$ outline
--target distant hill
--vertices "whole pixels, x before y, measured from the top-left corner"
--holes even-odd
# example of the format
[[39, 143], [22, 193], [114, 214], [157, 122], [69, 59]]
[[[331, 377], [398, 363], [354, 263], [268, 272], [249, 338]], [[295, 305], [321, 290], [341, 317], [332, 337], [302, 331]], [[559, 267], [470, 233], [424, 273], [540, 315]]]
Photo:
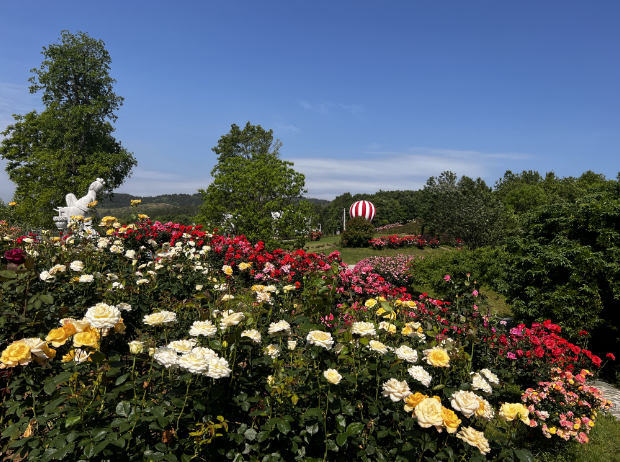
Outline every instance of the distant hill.
[[[106, 210], [129, 207], [131, 204], [131, 200], [141, 199], [141, 205], [144, 206], [151, 204], [161, 207], [171, 206], [176, 207], [186, 207], [190, 206], [195, 207], [201, 206], [203, 202], [201, 193], [191, 194], [170, 194], [154, 196], [138, 196], [122, 193], [115, 193], [113, 200], [105, 199], [99, 200], [99, 207]], [[331, 201], [312, 198], [304, 198], [311, 203], [321, 206], [328, 206]]]
[[98, 202], [101, 209], [112, 209], [130, 207], [132, 200], [140, 199], [143, 206], [150, 204], [156, 204], [159, 206], [172, 206], [176, 207], [193, 206], [195, 207], [203, 204], [201, 193], [191, 194], [170, 194], [154, 196], [138, 196], [122, 193], [115, 193], [112, 200], [106, 198]]

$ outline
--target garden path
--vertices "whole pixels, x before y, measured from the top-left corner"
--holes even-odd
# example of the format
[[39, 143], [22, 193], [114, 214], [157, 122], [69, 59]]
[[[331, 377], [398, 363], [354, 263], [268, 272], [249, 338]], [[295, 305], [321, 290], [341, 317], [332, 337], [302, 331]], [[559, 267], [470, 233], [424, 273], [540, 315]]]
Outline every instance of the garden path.
[[620, 419], [620, 390], [608, 383], [600, 380], [597, 380], [592, 383], [592, 385], [602, 391], [605, 398], [612, 401], [613, 405], [609, 412], [612, 415], [618, 419]]

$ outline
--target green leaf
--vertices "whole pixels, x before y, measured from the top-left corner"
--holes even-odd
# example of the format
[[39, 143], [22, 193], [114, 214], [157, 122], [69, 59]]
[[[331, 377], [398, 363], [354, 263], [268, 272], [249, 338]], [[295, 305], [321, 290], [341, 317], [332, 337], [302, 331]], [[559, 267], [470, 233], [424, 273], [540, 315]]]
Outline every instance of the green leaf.
[[81, 416], [75, 416], [71, 417], [67, 417], [65, 421], [65, 428], [69, 428], [78, 423], [81, 421]]
[[116, 407], [116, 413], [121, 416], [126, 417], [128, 416], [131, 411], [131, 407], [130, 403], [125, 401], [121, 401]]
[[532, 454], [529, 450], [525, 449], [515, 449], [514, 452], [515, 454], [521, 462], [535, 462], [535, 460]]
[[268, 439], [270, 435], [270, 432], [268, 431], [260, 431], [257, 436], [257, 440], [258, 442], [262, 442]]
[[346, 433], [341, 433], [337, 435], [336, 440], [337, 444], [342, 447], [345, 443], [349, 435]]
[[257, 433], [255, 429], [251, 428], [249, 428], [244, 432], [244, 436], [249, 440], [252, 441], [255, 439], [256, 439], [258, 433]]
[[131, 373], [127, 373], [122, 375], [115, 381], [115, 385], [117, 386], [120, 385], [126, 381], [130, 374]]
[[44, 387], [44, 391], [49, 395], [53, 394], [56, 390], [57, 385], [54, 381], [50, 381], [46, 383]]
[[52, 379], [55, 384], [57, 385], [63, 383], [67, 381], [72, 377], [72, 373], [66, 371], [59, 374]]
[[0, 276], [8, 279], [12, 279], [17, 278], [17, 274], [13, 271], [7, 270], [3, 270], [1, 271], [0, 272]]
[[431, 390], [436, 391], [443, 389], [447, 385], [443, 384], [440, 384], [438, 385], [437, 385]]
[[319, 427], [318, 423], [316, 423], [312, 425], [306, 426], [306, 430], [309, 435], [313, 435], [319, 432]]
[[164, 454], [160, 452], [156, 452], [150, 449], [148, 449], [144, 452], [144, 456], [148, 459], [154, 461], [158, 461], [163, 459], [164, 458]]
[[291, 430], [291, 425], [287, 422], [289, 421], [281, 420], [277, 422], [277, 426], [281, 433], [286, 434]]
[[346, 429], [346, 417], [342, 415], [337, 415], [336, 418], [336, 427], [339, 431], [344, 432]]
[[47, 304], [52, 304], [54, 301], [54, 299], [52, 295], [48, 294], [42, 294], [44, 295], [40, 295], [40, 300]]
[[359, 433], [363, 430], [365, 426], [363, 423], [359, 422], [353, 422], [347, 427], [346, 431], [349, 435], [353, 436]]

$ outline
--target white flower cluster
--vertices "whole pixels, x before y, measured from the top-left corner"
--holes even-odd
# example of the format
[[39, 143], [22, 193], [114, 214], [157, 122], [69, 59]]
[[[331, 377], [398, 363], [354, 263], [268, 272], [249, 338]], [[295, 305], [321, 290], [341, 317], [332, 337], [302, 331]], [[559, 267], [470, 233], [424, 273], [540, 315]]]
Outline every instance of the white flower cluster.
[[[153, 355], [156, 362], [168, 369], [180, 368], [195, 374], [203, 375], [214, 379], [218, 379], [230, 376], [231, 370], [227, 361], [223, 358], [218, 357], [214, 351], [208, 348], [198, 347], [193, 347], [196, 341], [190, 340], [178, 340], [172, 342], [166, 347], [160, 347], [155, 350]], [[182, 352], [179, 356], [178, 352]]]

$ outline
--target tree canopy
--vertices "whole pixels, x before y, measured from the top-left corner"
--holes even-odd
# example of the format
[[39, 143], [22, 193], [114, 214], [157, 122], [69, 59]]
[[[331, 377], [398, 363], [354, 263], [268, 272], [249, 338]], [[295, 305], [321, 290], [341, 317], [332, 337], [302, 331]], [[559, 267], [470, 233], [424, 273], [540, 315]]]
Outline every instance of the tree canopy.
[[2, 134], [6, 137], [0, 144], [0, 156], [7, 161], [6, 171], [16, 186], [14, 200], [18, 202], [18, 214], [29, 217], [31, 226], [52, 226], [53, 208], [64, 205], [64, 196], [70, 192], [79, 196], [87, 192], [89, 184], [97, 178], [103, 178], [106, 183], [105, 191], [110, 195], [130, 174], [137, 161], [112, 135], [115, 130], [111, 123], [117, 120], [116, 112], [122, 105], [124, 99], [113, 92], [113, 85], [116, 81], [109, 75], [111, 59], [103, 41], [92, 38], [87, 33], [62, 31], [60, 42], [43, 48], [44, 60], [39, 68], [32, 69], [30, 93], [41, 92], [45, 109], [40, 113], [33, 111], [24, 115], [14, 115], [14, 121]]
[[[270, 248], [281, 247], [302, 247], [310, 230], [313, 206], [307, 201], [300, 200], [305, 192], [305, 176], [293, 169], [293, 163], [280, 159], [278, 150], [281, 143], [272, 141], [272, 131], [265, 132], [259, 125], [255, 127], [248, 124], [243, 131], [247, 133], [262, 133], [261, 142], [243, 144], [243, 150], [238, 149], [239, 143], [230, 141], [239, 135], [237, 126], [233, 125], [230, 133], [222, 137], [214, 151], [219, 154], [219, 160], [212, 172], [213, 182], [205, 189], [199, 190], [203, 197], [204, 202], [197, 220], [239, 235], [244, 235], [253, 242], [262, 241]], [[276, 149], [269, 149], [270, 146], [276, 146]], [[228, 146], [225, 150], [222, 146]]]

